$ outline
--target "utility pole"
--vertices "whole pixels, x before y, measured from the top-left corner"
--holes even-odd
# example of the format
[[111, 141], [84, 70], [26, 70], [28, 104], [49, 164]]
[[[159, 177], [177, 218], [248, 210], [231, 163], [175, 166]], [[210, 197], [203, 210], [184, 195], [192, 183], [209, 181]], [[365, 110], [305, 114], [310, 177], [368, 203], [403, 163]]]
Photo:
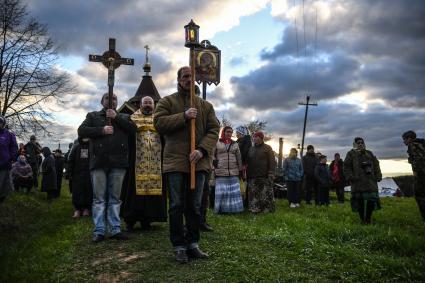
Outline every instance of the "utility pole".
[[303, 128], [302, 141], [300, 154], [301, 158], [303, 155], [304, 145], [305, 135], [307, 119], [308, 114], [308, 110], [309, 106], [318, 106], [318, 104], [316, 103], [310, 103], [310, 97], [309, 94], [306, 98], [306, 102], [299, 102], [298, 105], [304, 105], [306, 106], [305, 111], [304, 124]]

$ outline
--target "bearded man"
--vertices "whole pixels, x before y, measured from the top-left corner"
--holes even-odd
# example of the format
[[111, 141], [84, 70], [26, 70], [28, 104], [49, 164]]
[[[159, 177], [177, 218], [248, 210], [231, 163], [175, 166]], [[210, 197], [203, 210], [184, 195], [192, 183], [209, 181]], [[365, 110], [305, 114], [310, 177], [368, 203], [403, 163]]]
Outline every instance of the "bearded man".
[[130, 148], [130, 165], [129, 169], [121, 197], [123, 203], [121, 213], [124, 219], [128, 232], [133, 231], [135, 223], [139, 221], [142, 229], [148, 229], [151, 222], [167, 222], [167, 217], [166, 192], [162, 182], [161, 159], [161, 138], [154, 126], [153, 121], [154, 117], [153, 113], [155, 106], [153, 99], [149, 96], [141, 98], [140, 109], [131, 115], [131, 120], [137, 125], [137, 132], [130, 136], [129, 144]]
[[[194, 105], [190, 108], [190, 90], [192, 77], [191, 68], [186, 66], [179, 69], [177, 75], [178, 91], [159, 100], [155, 113], [154, 121], [155, 127], [164, 137], [165, 143], [163, 158], [163, 170], [166, 176], [166, 181], [170, 198], [169, 220], [170, 226], [170, 237], [175, 253], [175, 260], [181, 263], [188, 263], [188, 257], [195, 259], [208, 257], [208, 255], [200, 250], [198, 243], [200, 239], [199, 229], [201, 214], [200, 210], [204, 183], [207, 173], [210, 169], [210, 161], [213, 155], [213, 151], [218, 139], [219, 125], [212, 104], [198, 97], [194, 98]], [[196, 138], [195, 150], [190, 153], [190, 122], [193, 118], [195, 120]], [[193, 191], [190, 187], [190, 163], [196, 164], [196, 183]], [[185, 225], [188, 230], [185, 234]]]

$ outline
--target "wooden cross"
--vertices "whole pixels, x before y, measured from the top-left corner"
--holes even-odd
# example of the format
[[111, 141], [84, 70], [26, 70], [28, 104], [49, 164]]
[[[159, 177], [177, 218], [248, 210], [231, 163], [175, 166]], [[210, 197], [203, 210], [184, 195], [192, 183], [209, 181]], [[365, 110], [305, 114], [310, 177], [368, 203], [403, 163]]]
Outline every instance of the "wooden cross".
[[[112, 102], [113, 90], [115, 75], [115, 69], [119, 68], [120, 64], [129, 65], [134, 65], [134, 59], [130, 58], [122, 58], [119, 53], [115, 51], [115, 46], [116, 40], [113, 38], [109, 38], [109, 50], [104, 52], [102, 55], [89, 55], [89, 61], [94, 62], [101, 62], [108, 70], [108, 92], [109, 104], [108, 106], [110, 110], [112, 107]], [[111, 120], [107, 119], [108, 125], [111, 125]]]

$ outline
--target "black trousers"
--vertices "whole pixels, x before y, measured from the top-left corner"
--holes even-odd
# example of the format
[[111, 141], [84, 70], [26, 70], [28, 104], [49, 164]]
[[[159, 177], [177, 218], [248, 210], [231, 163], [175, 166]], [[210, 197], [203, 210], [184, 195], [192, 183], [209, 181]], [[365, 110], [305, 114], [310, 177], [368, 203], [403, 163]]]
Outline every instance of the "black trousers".
[[61, 193], [61, 189], [62, 183], [63, 174], [59, 174], [58, 172], [57, 177], [57, 196], [59, 197]]
[[286, 181], [287, 189], [287, 198], [289, 203], [300, 203], [300, 191], [301, 181]]
[[[366, 210], [363, 209], [359, 209], [359, 215], [362, 222], [369, 223], [371, 222], [371, 218], [374, 208], [375, 205], [374, 202], [368, 201], [366, 201]], [[359, 201], [358, 199], [359, 205], [359, 207], [363, 208], [365, 204], [365, 200], [361, 199]]]
[[422, 217], [425, 222], [425, 172], [418, 172], [416, 177], [415, 178], [415, 198], [419, 208]]
[[209, 182], [211, 173], [208, 173], [208, 174], [205, 179], [204, 184], [202, 197], [201, 204], [201, 216], [200, 223], [201, 225], [206, 223], [207, 222], [206, 218], [207, 212], [207, 210], [209, 206], [209, 199], [210, 191]]
[[329, 186], [318, 186], [318, 191], [317, 189], [318, 197], [318, 203], [315, 204], [322, 205], [329, 205], [330, 201], [329, 200]]
[[339, 203], [344, 203], [344, 189], [345, 185], [344, 182], [337, 182], [339, 183], [335, 183], [334, 186], [337, 197]]
[[[169, 217], [170, 239], [175, 250], [183, 250], [197, 247], [200, 237], [199, 229], [201, 214], [200, 210], [202, 199], [203, 188], [207, 173], [198, 171], [196, 174], [196, 183], [194, 191], [190, 189], [190, 177], [188, 173], [176, 172], [172, 172], [166, 173], [166, 181], [169, 194]], [[184, 225], [187, 229], [187, 233], [184, 232]]]
[[315, 180], [314, 176], [306, 176], [305, 181], [305, 200], [307, 204], [310, 204], [314, 194], [315, 204], [317, 205], [319, 204], [318, 191], [318, 187], [316, 179]]
[[33, 176], [33, 184], [34, 188], [38, 188], [38, 177], [39, 167], [37, 163], [31, 163], [30, 165], [32, 170]]

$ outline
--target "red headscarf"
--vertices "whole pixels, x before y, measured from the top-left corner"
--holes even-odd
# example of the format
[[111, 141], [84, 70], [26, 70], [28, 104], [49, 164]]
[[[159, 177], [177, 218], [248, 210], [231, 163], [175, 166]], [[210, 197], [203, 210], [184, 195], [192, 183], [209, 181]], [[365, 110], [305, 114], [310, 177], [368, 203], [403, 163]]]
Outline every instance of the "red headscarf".
[[222, 131], [221, 134], [220, 141], [221, 141], [225, 144], [231, 144], [232, 141], [231, 138], [226, 138], [225, 136], [225, 132], [228, 128], [229, 129], [233, 130], [232, 127], [228, 126], [225, 126]]

